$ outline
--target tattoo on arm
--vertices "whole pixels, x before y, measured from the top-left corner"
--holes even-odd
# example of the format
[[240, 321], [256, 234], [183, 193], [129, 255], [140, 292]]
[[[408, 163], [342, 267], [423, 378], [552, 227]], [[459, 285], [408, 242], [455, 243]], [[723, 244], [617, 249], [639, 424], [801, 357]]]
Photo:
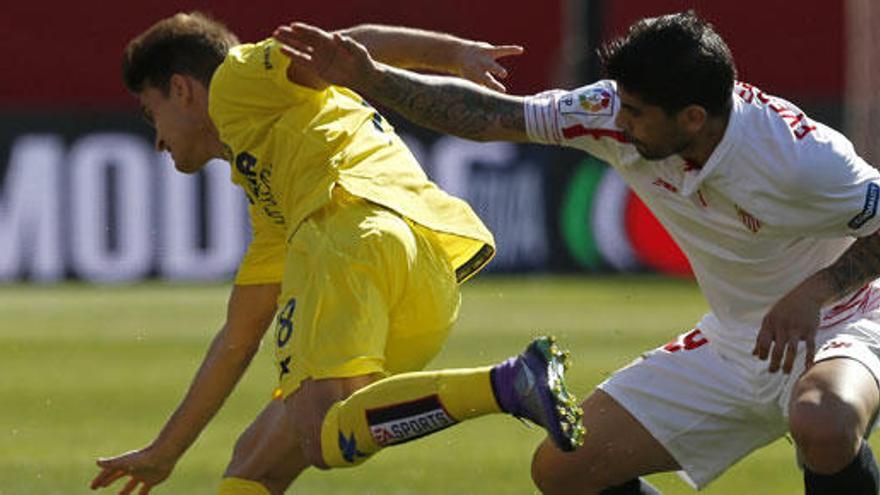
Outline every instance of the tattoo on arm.
[[383, 104], [395, 110], [413, 122], [438, 131], [470, 139], [486, 141], [490, 140], [527, 141], [522, 98], [495, 93], [468, 82], [448, 77], [425, 76], [387, 67], [381, 78], [374, 82], [368, 94]]
[[824, 270], [835, 292], [834, 298], [839, 298], [880, 276], [880, 233], [876, 233], [869, 236], [860, 238], [831, 265]]

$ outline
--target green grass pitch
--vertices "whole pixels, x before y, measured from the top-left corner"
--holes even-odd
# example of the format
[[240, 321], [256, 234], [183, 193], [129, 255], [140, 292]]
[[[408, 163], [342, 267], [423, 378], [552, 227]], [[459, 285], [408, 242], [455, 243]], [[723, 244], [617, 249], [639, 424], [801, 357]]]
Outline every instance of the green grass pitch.
[[[40, 495], [89, 493], [87, 485], [96, 472], [94, 458], [139, 447], [150, 441], [186, 389], [214, 331], [222, 324], [228, 287], [147, 284], [133, 287], [100, 288], [82, 285], [50, 287], [10, 286], [0, 288], [0, 495]], [[466, 285], [460, 321], [432, 368], [461, 367], [492, 363], [520, 351], [531, 337], [541, 332], [555, 333], [574, 356], [569, 383], [579, 396], [644, 350], [663, 344], [694, 324], [706, 306], [692, 282], [649, 277], [579, 278], [484, 278]], [[425, 439], [389, 449], [359, 468], [326, 472], [307, 472], [296, 484], [296, 493], [381, 495], [476, 493], [507, 494], [536, 493], [529, 476], [530, 454], [543, 435], [510, 418], [499, 415], [477, 419]], [[170, 480], [152, 492], [158, 494], [213, 494], [236, 437], [268, 400], [275, 378], [270, 345], [264, 345], [254, 364], [226, 406], [176, 468]], [[783, 439], [749, 457], [703, 491], [707, 494], [798, 493], [801, 489], [792, 446]], [[674, 475], [666, 474], [649, 478], [668, 495], [694, 492]]]

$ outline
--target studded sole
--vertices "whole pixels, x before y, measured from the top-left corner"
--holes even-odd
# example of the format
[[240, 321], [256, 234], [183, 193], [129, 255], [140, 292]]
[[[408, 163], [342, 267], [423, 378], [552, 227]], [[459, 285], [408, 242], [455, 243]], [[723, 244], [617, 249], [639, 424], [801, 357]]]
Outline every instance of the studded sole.
[[565, 384], [564, 375], [570, 364], [571, 359], [569, 353], [559, 348], [554, 337], [538, 337], [531, 345], [536, 350], [540, 353], [547, 367], [547, 384], [550, 390], [554, 404], [552, 419], [558, 424], [564, 439], [555, 439], [558, 446], [564, 451], [572, 451], [583, 444], [586, 432], [582, 423], [583, 411], [574, 395], [569, 392]]

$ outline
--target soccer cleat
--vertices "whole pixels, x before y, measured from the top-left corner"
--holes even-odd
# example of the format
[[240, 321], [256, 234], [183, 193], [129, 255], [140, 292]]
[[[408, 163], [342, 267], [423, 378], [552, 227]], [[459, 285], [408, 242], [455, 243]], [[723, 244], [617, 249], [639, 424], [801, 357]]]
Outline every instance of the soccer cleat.
[[572, 451], [583, 443], [585, 432], [582, 422], [583, 412], [574, 396], [568, 392], [564, 380], [564, 375], [570, 360], [568, 353], [559, 349], [553, 337], [542, 336], [533, 340], [523, 353], [493, 368], [492, 373], [492, 382], [496, 397], [502, 410], [519, 418], [523, 418], [543, 427], [558, 448], [564, 451]]

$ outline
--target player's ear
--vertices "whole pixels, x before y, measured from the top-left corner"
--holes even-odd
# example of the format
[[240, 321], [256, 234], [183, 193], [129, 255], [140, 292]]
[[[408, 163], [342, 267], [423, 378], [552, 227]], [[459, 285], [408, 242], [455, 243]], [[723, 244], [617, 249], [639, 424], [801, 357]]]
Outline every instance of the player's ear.
[[685, 128], [692, 132], [696, 132], [702, 128], [708, 118], [708, 114], [705, 108], [699, 105], [692, 104], [681, 110], [678, 115], [679, 121]]
[[195, 88], [193, 87], [194, 79], [183, 75], [175, 73], [171, 77], [169, 81], [169, 96], [170, 98], [180, 102], [188, 102], [192, 100]]

